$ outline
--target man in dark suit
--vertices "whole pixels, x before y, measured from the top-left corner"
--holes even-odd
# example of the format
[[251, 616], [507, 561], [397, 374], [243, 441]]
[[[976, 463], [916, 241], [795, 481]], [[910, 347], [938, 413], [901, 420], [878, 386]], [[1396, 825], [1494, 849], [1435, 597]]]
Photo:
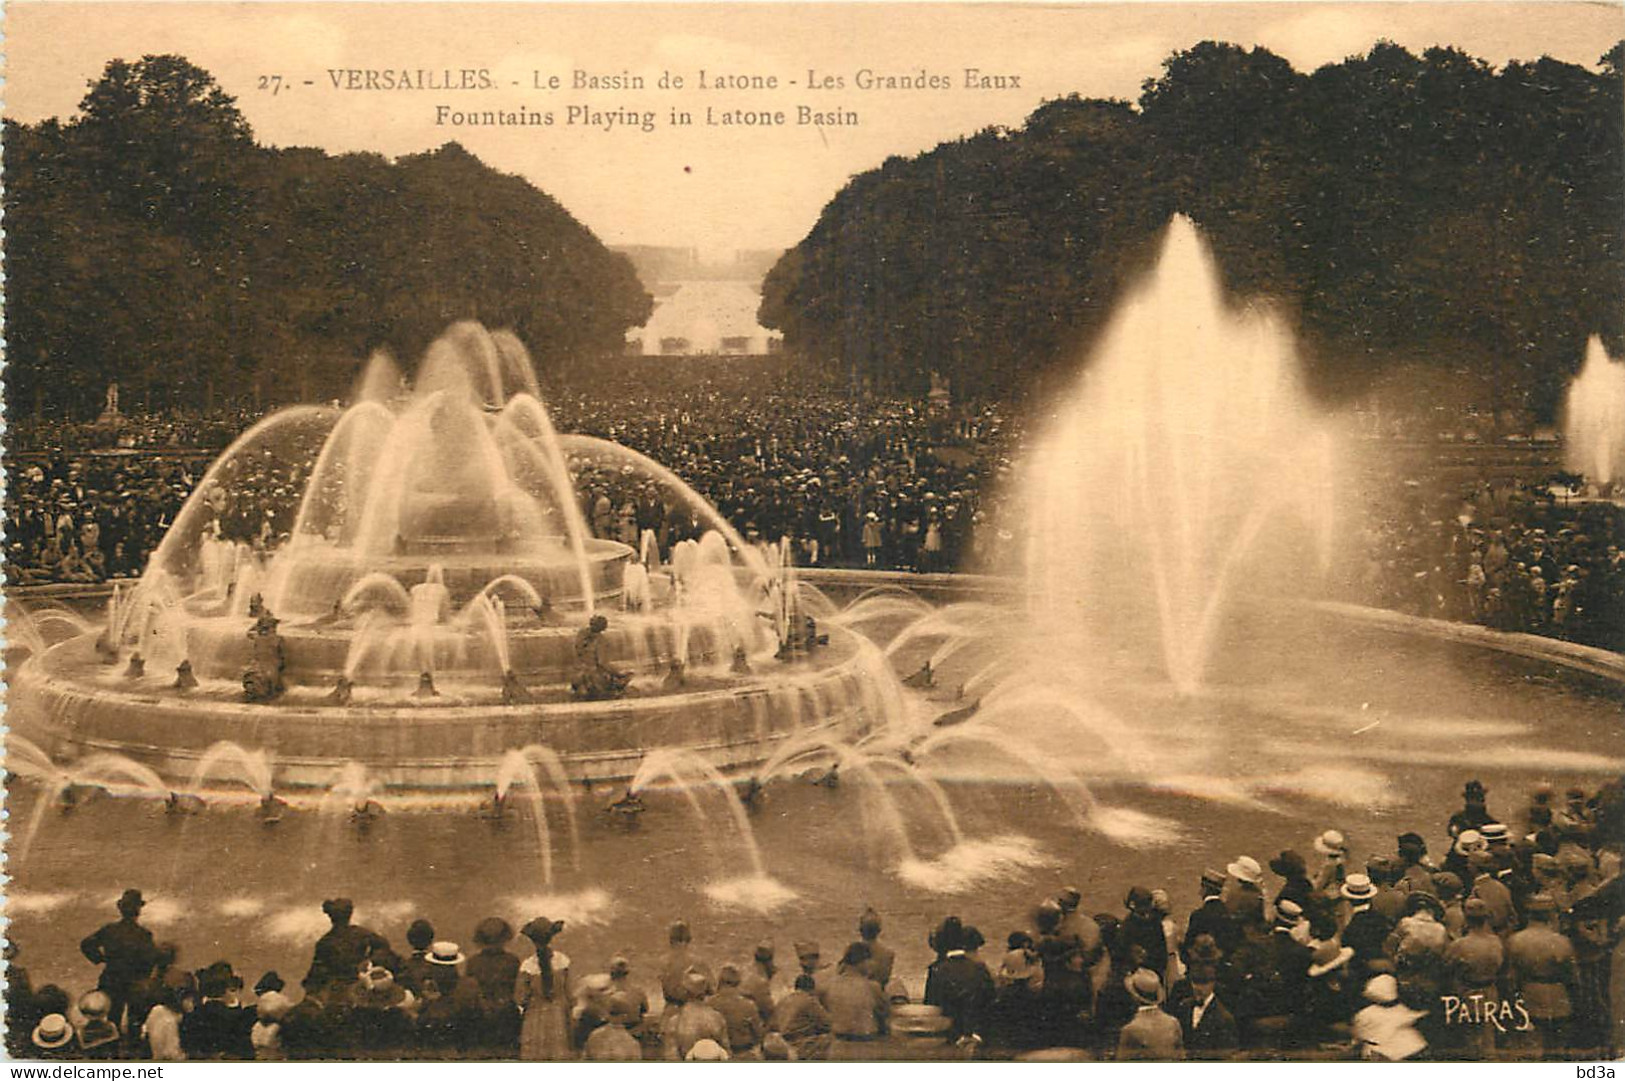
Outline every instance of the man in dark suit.
[[1226, 875], [1222, 872], [1209, 869], [1202, 872], [1200, 881], [1201, 905], [1190, 914], [1181, 953], [1188, 955], [1191, 946], [1199, 936], [1206, 935], [1210, 937], [1222, 955], [1228, 957], [1235, 947], [1241, 933], [1222, 898]]
[[994, 982], [985, 965], [969, 957], [962, 937], [957, 933], [945, 942], [939, 937], [935, 944], [937, 949], [945, 951], [944, 956], [929, 967], [924, 997], [924, 1004], [937, 1006], [953, 1022], [949, 1038], [955, 1040], [967, 1035], [978, 1034], [995, 996]]
[[1223, 956], [1213, 937], [1204, 933], [1196, 936], [1186, 947], [1187, 978], [1176, 983], [1170, 995], [1168, 1009], [1181, 1026], [1185, 1051], [1189, 1059], [1219, 1060], [1230, 1057], [1239, 1047], [1239, 1032], [1234, 1016], [1217, 994], [1218, 972]]
[[82, 954], [92, 963], [104, 966], [97, 985], [112, 1001], [107, 1020], [122, 1028], [131, 993], [136, 984], [150, 975], [158, 959], [158, 951], [151, 932], [137, 922], [145, 902], [139, 890], [126, 889], [116, 903], [121, 919], [102, 927], [80, 942]]
[[199, 990], [202, 1000], [196, 1008], [180, 1020], [181, 1045], [189, 1061], [212, 1060], [253, 1060], [254, 1054], [250, 1034], [255, 1021], [255, 1012], [236, 1003], [236, 993], [242, 983], [226, 961], [217, 961], [198, 973]]
[[354, 904], [346, 897], [323, 901], [322, 909], [332, 924], [330, 930], [318, 940], [314, 948], [312, 963], [302, 984], [307, 991], [324, 990], [336, 983], [348, 986], [359, 978], [362, 963], [374, 948], [386, 945], [381, 936], [364, 927], [351, 925]]
[[1351, 972], [1356, 986], [1363, 986], [1369, 964], [1383, 956], [1386, 940], [1394, 925], [1374, 909], [1371, 902], [1377, 896], [1377, 890], [1366, 875], [1352, 874], [1347, 877], [1341, 891], [1342, 897], [1351, 904], [1350, 914], [1341, 934], [1341, 943], [1355, 951]]
[[1259, 994], [1258, 1015], [1253, 1018], [1254, 1036], [1260, 1046], [1279, 1048], [1286, 1046], [1291, 1019], [1297, 1011], [1303, 1008], [1308, 969], [1312, 960], [1312, 950], [1293, 937], [1293, 931], [1302, 914], [1301, 908], [1291, 900], [1283, 899], [1277, 904], [1274, 924], [1263, 951], [1263, 961], [1259, 975]]

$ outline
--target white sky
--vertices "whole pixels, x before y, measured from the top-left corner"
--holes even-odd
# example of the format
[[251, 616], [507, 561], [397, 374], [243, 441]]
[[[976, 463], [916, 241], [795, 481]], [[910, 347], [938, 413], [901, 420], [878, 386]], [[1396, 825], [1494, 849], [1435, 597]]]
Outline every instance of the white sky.
[[[15, 0], [7, 5], [5, 112], [22, 121], [69, 115], [109, 58], [175, 52], [210, 70], [237, 100], [262, 143], [406, 154], [457, 140], [497, 169], [522, 174], [555, 197], [607, 242], [693, 245], [708, 253], [797, 243], [845, 180], [895, 154], [909, 155], [991, 124], [1018, 125], [1041, 101], [1071, 93], [1133, 99], [1169, 53], [1208, 38], [1268, 47], [1304, 71], [1364, 50], [1381, 37], [1417, 50], [1449, 43], [1496, 64], [1546, 55], [1590, 66], [1625, 33], [1620, 3], [1132, 4], [714, 4], [258, 3], [75, 3]], [[490, 68], [500, 86], [487, 92], [333, 91], [328, 68]], [[856, 69], [943, 73], [960, 83], [966, 66], [1021, 75], [1015, 90], [862, 93], [850, 85]], [[700, 69], [778, 75], [781, 90], [752, 93], [663, 91], [653, 85], [663, 68], [693, 80]], [[453, 128], [434, 124], [435, 105], [465, 109], [555, 109], [559, 127]], [[568, 75], [574, 67], [646, 76], [645, 92], [541, 92], [530, 88], [532, 70]], [[562, 126], [570, 104], [658, 110], [662, 122], [653, 134]], [[705, 105], [786, 110], [792, 123], [780, 129], [704, 127]], [[858, 110], [858, 127], [796, 127], [795, 106]], [[846, 76], [842, 92], [812, 92], [805, 87], [808, 69]], [[696, 127], [671, 129], [663, 121], [671, 103], [695, 113]], [[255, 87], [259, 75], [282, 74], [295, 88], [274, 96]]]

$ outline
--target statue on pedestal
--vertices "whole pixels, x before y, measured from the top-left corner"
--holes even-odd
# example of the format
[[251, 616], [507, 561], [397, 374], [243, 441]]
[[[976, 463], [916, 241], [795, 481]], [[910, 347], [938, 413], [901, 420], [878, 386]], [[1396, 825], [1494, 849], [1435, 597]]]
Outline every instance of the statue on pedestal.
[[602, 700], [618, 698], [624, 695], [631, 678], [630, 674], [607, 665], [602, 658], [602, 637], [608, 626], [608, 620], [601, 615], [593, 615], [587, 626], [578, 633], [575, 645], [575, 671], [571, 683], [572, 696], [579, 700]]
[[255, 621], [248, 634], [251, 645], [250, 661], [242, 676], [245, 701], [259, 703], [274, 701], [285, 691], [283, 676], [285, 665], [283, 642], [277, 630], [280, 621], [263, 604], [256, 594], [250, 605], [250, 612], [256, 612]]

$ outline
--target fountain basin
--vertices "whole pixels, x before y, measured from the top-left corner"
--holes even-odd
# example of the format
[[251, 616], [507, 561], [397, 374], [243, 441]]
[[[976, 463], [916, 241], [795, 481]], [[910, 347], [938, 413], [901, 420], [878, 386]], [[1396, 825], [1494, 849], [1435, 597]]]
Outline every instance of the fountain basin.
[[295, 687], [272, 706], [243, 703], [240, 687], [224, 679], [208, 680], [194, 692], [176, 692], [172, 672], [152, 671], [137, 680], [123, 677], [124, 667], [99, 664], [92, 635], [61, 642], [13, 673], [8, 718], [12, 727], [62, 763], [93, 753], [113, 752], [149, 767], [165, 779], [184, 784], [209, 746], [225, 740], [266, 750], [273, 764], [277, 788], [328, 787], [339, 768], [357, 763], [385, 789], [396, 791], [489, 789], [495, 762], [513, 748], [538, 743], [555, 749], [572, 781], [601, 781], [630, 779], [648, 748], [678, 746], [721, 770], [740, 769], [762, 761], [786, 738], [813, 731], [853, 740], [881, 722], [881, 707], [872, 672], [879, 661], [853, 632], [832, 627], [828, 646], [790, 664], [755, 657], [751, 674], [695, 673], [691, 689], [664, 690], [650, 679], [619, 700], [592, 702], [567, 700], [503, 706], [496, 683], [441, 681], [439, 697], [417, 701], [394, 691], [359, 687], [350, 705], [329, 704], [325, 686]]
[[[528, 684], [567, 688], [575, 661], [576, 625], [540, 625], [532, 618], [528, 627], [513, 619], [505, 629], [506, 661], [501, 660], [489, 638], [444, 624], [422, 631], [434, 653], [433, 673], [475, 681], [495, 681], [506, 669], [514, 672]], [[663, 672], [685, 647], [689, 656], [730, 654], [727, 628], [699, 614], [664, 613], [656, 618], [621, 615], [603, 636], [604, 657], [615, 666], [638, 673]], [[286, 660], [286, 675], [292, 683], [331, 686], [338, 674], [349, 672], [358, 682], [414, 687], [418, 677], [417, 667], [393, 663], [383, 648], [351, 667], [358, 627], [285, 624], [279, 627]], [[199, 677], [236, 680], [249, 662], [251, 649], [241, 619], [222, 617], [195, 621], [186, 627], [186, 653]], [[400, 646], [412, 645], [403, 626]]]

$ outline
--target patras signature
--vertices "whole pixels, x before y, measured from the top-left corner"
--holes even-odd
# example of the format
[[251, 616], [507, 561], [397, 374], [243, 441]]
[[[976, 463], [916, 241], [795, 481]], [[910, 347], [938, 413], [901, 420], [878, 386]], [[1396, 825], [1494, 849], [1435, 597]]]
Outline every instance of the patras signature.
[[1514, 1000], [1501, 1000], [1482, 994], [1472, 994], [1467, 996], [1445, 995], [1441, 997], [1446, 1024], [1493, 1024], [1500, 1032], [1532, 1030], [1533, 1024], [1520, 996]]

